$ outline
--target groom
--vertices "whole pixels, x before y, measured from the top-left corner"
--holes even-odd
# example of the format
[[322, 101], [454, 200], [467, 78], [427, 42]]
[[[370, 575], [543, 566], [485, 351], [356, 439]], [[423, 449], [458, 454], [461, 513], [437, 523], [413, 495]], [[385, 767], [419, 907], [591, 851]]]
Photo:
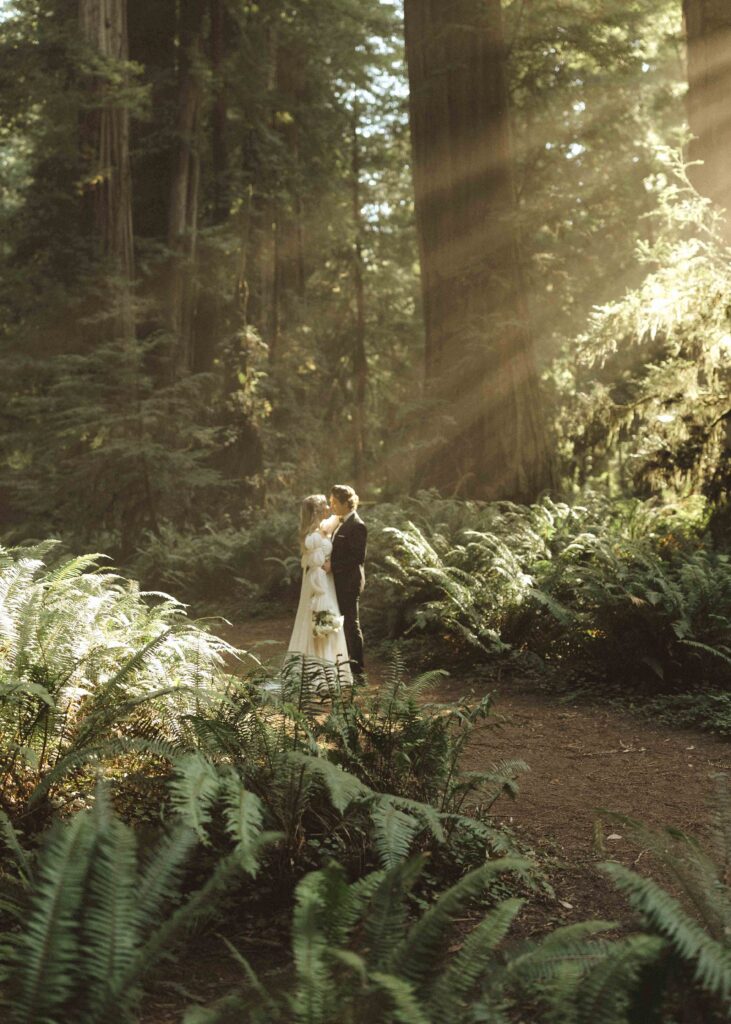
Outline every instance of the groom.
[[363, 658], [363, 637], [359, 621], [358, 601], [365, 582], [364, 565], [367, 540], [367, 528], [357, 513], [358, 497], [353, 488], [347, 485], [333, 485], [330, 496], [331, 511], [342, 520], [333, 533], [332, 540], [333, 545], [329, 568], [333, 576], [340, 611], [344, 618], [344, 631], [351, 667], [355, 675], [362, 675], [364, 669]]

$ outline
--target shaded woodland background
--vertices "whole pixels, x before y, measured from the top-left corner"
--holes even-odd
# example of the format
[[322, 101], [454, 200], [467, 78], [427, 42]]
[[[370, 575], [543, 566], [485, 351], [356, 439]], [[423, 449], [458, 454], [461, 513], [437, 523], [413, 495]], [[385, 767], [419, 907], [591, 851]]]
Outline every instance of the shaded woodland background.
[[142, 570], [167, 550], [237, 529], [338, 479], [351, 479], [366, 500], [394, 499], [428, 486], [455, 497], [531, 501], [546, 491], [571, 494], [589, 483], [615, 495], [726, 497], [730, 336], [726, 304], [728, 219], [720, 210], [727, 197], [730, 17], [721, 1], [630, 2], [406, 4], [405, 36], [399, 4], [344, 0], [257, 3], [90, 0], [39, 4], [18, 0], [0, 23], [2, 81], [0, 419], [3, 530], [10, 539], [57, 535], [74, 549], [94, 547]]

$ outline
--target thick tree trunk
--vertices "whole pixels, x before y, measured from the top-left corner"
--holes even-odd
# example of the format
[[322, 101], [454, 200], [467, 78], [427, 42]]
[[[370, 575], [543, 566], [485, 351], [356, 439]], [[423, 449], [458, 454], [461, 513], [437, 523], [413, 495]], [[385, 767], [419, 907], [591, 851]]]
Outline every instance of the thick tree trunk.
[[354, 476], [357, 490], [362, 493], [366, 480], [366, 402], [368, 378], [368, 365], [366, 349], [365, 289], [364, 284], [362, 244], [363, 230], [363, 220], [360, 182], [361, 164], [358, 130], [358, 113], [356, 107], [353, 112], [351, 151], [351, 177], [352, 211], [354, 230], [353, 257], [353, 268], [355, 299], [355, 328], [352, 359], [354, 388], [353, 419], [354, 433]]
[[203, 87], [199, 63], [202, 58], [202, 28], [203, 0], [184, 0], [180, 10], [180, 29], [179, 100], [177, 126], [177, 149], [171, 181], [168, 228], [168, 245], [172, 252], [168, 300], [169, 322], [177, 347], [173, 361], [176, 368], [186, 370], [192, 368], [194, 355], [195, 272], [200, 174], [200, 139]]
[[421, 482], [449, 491], [490, 499], [533, 500], [551, 481], [538, 379], [519, 263], [513, 167], [500, 0], [405, 0], [405, 16], [416, 215], [420, 252], [425, 325], [427, 390], [450, 416], [448, 427], [435, 415], [432, 452], [419, 473]]
[[727, 240], [731, 240], [731, 2], [727, 0], [682, 0], [687, 41], [688, 83], [687, 107], [690, 129], [695, 137], [690, 144], [689, 155], [691, 161], [701, 160], [704, 164], [690, 168], [689, 176], [697, 189], [727, 211], [725, 230]]
[[132, 119], [133, 172], [135, 185], [133, 199], [136, 237], [164, 240], [167, 234], [170, 181], [176, 151], [171, 129], [177, 115], [177, 90], [172, 75], [176, 60], [177, 17], [175, 0], [130, 0], [128, 13], [130, 57], [144, 66], [145, 81], [150, 85], [150, 118]]
[[[132, 220], [132, 200], [129, 149], [129, 116], [125, 105], [108, 101], [106, 95], [108, 88], [103, 77], [92, 80], [94, 103], [82, 126], [82, 146], [89, 159], [87, 182], [92, 205], [95, 232], [102, 257], [112, 262], [115, 270], [123, 282], [130, 282], [134, 274], [134, 242]], [[103, 60], [128, 61], [126, 0], [79, 0], [79, 22], [82, 35]]]
[[299, 177], [299, 126], [300, 108], [303, 102], [306, 78], [298, 47], [283, 39], [280, 30], [273, 33], [273, 81], [275, 104], [272, 128], [280, 137], [285, 158], [276, 187], [276, 196], [272, 199], [271, 220], [272, 235], [271, 296], [269, 331], [270, 360], [275, 363], [281, 355], [282, 326], [286, 326], [293, 300], [302, 303], [305, 293], [305, 275], [303, 209]]
[[214, 95], [212, 115], [212, 127], [211, 150], [214, 198], [213, 207], [213, 218], [215, 223], [222, 223], [228, 218], [230, 205], [229, 198], [227, 139], [226, 127], [227, 121], [227, 100], [224, 76], [224, 61], [226, 50], [227, 28], [230, 32], [226, 11], [225, 0], [210, 0], [210, 45]]

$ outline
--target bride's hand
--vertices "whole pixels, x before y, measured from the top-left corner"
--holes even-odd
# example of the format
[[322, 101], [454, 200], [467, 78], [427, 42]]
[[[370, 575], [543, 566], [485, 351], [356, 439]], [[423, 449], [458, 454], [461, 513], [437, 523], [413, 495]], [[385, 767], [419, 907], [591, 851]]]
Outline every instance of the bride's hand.
[[339, 520], [337, 516], [332, 515], [322, 520], [319, 527], [320, 531], [325, 535], [329, 537], [332, 533], [338, 524]]

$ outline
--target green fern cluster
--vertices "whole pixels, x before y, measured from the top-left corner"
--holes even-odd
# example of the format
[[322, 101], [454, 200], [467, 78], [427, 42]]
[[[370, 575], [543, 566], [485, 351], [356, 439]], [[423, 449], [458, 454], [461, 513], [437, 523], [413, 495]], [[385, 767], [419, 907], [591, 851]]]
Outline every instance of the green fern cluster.
[[[731, 563], [727, 554], [714, 550], [692, 534], [693, 509], [645, 502], [616, 502], [588, 493], [583, 504], [569, 505], [545, 499], [530, 508], [501, 502], [487, 505], [456, 503], [454, 513], [445, 515], [446, 500], [421, 497], [420, 516], [400, 526], [383, 528], [381, 549], [385, 550], [369, 598], [369, 622], [377, 628], [438, 644], [443, 657], [477, 661], [508, 652], [530, 651], [553, 663], [636, 690], [668, 692], [690, 686], [720, 687], [728, 677], [731, 655]], [[399, 607], [399, 619], [389, 618], [390, 607]]]
[[[210, 764], [234, 769], [248, 790], [260, 797], [267, 827], [280, 831], [285, 837], [276, 855], [283, 871], [291, 872], [292, 865], [313, 866], [332, 856], [360, 871], [376, 862], [392, 866], [418, 848], [433, 847], [452, 872], [463, 862], [482, 863], [487, 852], [512, 851], [510, 836], [490, 824], [486, 812], [501, 793], [516, 795], [518, 774], [527, 767], [520, 761], [503, 761], [480, 773], [462, 772], [458, 761], [475, 723], [488, 714], [488, 700], [470, 709], [466, 700], [455, 707], [423, 704], [417, 696], [436, 674], [406, 683], [402, 663], [397, 657], [378, 697], [356, 697], [351, 686], [341, 687], [336, 672], [316, 660], [305, 657], [290, 659], [276, 675], [259, 670], [248, 683], [233, 683], [223, 701], [185, 720], [191, 736]], [[462, 806], [470, 795], [480, 803], [480, 818], [471, 817]]]
[[[230, 777], [222, 791], [233, 849], [219, 860], [200, 890], [185, 891], [185, 871], [199, 840], [195, 831], [182, 816], [143, 865], [138, 864], [137, 841], [132, 830], [113, 815], [104, 788], [98, 787], [92, 810], [79, 812], [65, 823], [57, 822], [34, 861], [25, 853], [7, 817], [1, 820], [3, 837], [15, 856], [18, 876], [14, 886], [5, 875], [2, 916], [16, 922], [0, 936], [0, 987], [3, 1018], [9, 1024], [129, 1024], [137, 1020], [144, 984], [161, 960], [168, 958], [193, 927], [213, 917], [242, 872], [256, 874], [262, 850], [274, 838], [261, 832], [261, 814], [256, 798]], [[189, 766], [184, 766], [187, 793], [184, 805], [188, 817], [200, 818]]]
[[26, 803], [52, 800], [59, 782], [92, 761], [118, 754], [127, 739], [163, 741], [176, 745], [182, 740], [181, 717], [211, 699], [223, 681], [223, 656], [229, 645], [202, 631], [187, 619], [180, 603], [163, 594], [142, 594], [137, 585], [98, 568], [99, 555], [87, 555], [53, 564], [53, 541], [32, 548], [0, 549], [0, 803], [13, 817], [23, 812]]
[[629, 1024], [636, 1007], [641, 970], [659, 954], [661, 941], [641, 934], [616, 942], [603, 941], [600, 934], [613, 926], [609, 922], [591, 921], [556, 929], [540, 940], [506, 943], [506, 937], [524, 902], [520, 899], [494, 900], [488, 912], [475, 910], [506, 873], [526, 871], [526, 862], [513, 858], [498, 859], [465, 875], [416, 918], [410, 914], [409, 897], [424, 866], [419, 858], [370, 874], [349, 886], [338, 864], [308, 875], [298, 886], [292, 925], [292, 969], [267, 985], [231, 945], [227, 945], [244, 970], [247, 983], [243, 993], [230, 995], [210, 1007], [188, 1010], [183, 1024], [233, 1024], [244, 1019], [250, 1024], [293, 1020], [305, 1024], [502, 1024], [523, 1019], [550, 1024]]

